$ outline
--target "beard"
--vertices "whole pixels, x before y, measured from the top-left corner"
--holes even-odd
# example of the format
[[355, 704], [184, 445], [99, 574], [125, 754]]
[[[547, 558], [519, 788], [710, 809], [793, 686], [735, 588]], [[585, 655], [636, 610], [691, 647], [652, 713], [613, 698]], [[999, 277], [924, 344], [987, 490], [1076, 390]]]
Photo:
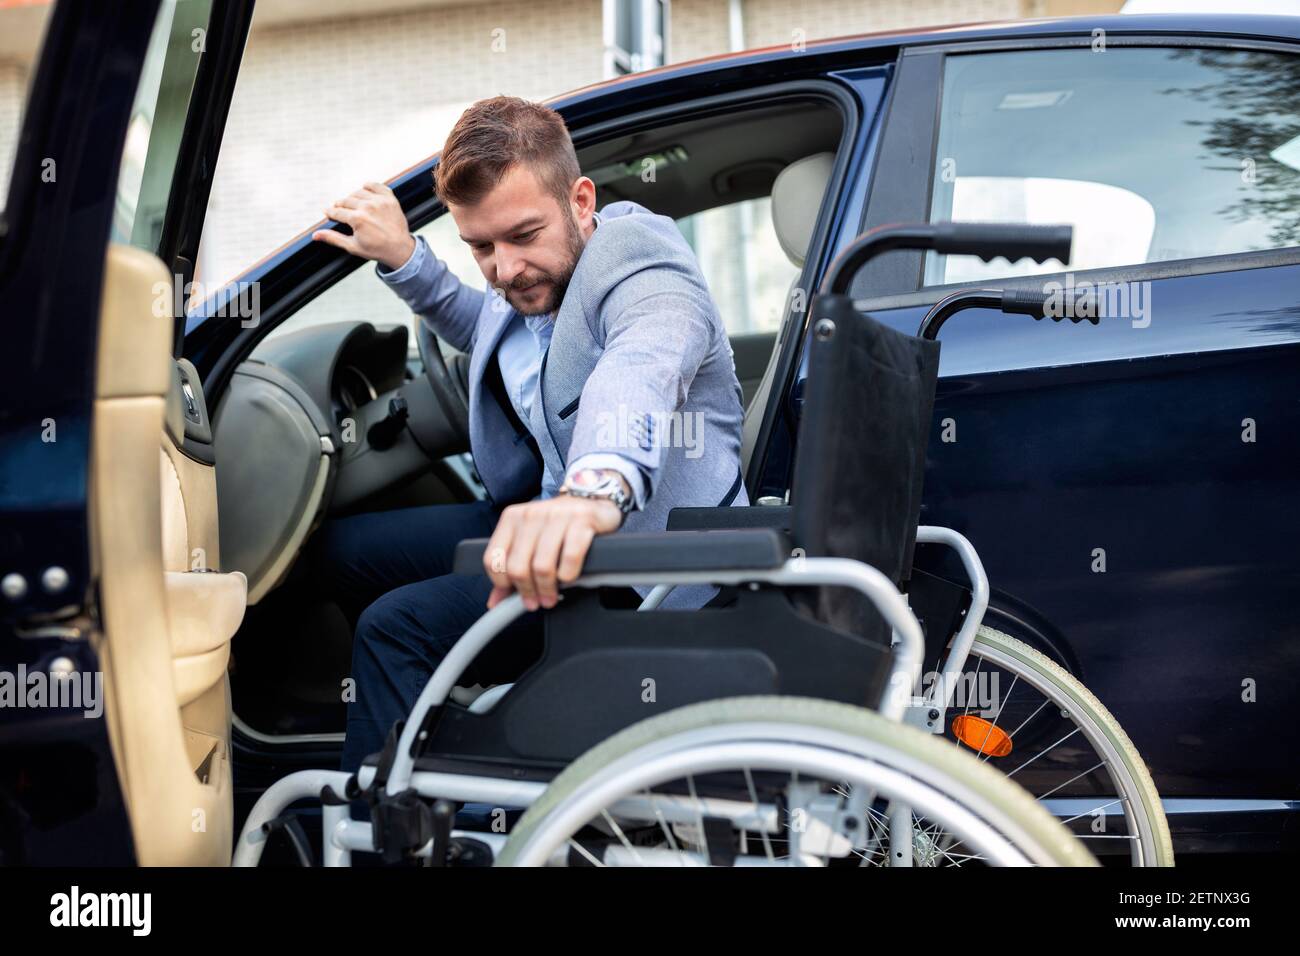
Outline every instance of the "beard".
[[[577, 223], [572, 216], [566, 216], [566, 262], [562, 269], [556, 272], [540, 272], [518, 276], [508, 285], [499, 287], [509, 304], [517, 311], [526, 316], [546, 314], [556, 312], [560, 306], [585, 245]], [[548, 287], [546, 293], [538, 302], [531, 304], [523, 302], [514, 292], [537, 284], [544, 284]]]

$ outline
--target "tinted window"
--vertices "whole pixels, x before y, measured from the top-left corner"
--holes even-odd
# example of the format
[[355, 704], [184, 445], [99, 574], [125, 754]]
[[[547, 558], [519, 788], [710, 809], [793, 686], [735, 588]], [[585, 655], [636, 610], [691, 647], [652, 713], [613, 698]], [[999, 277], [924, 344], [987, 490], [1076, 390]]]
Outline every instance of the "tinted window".
[[[1084, 49], [1031, 51], [955, 56], [946, 60], [930, 219], [1073, 223], [1076, 232], [1072, 269], [1098, 268], [1300, 246], [1300, 58], [1284, 54], [1244, 51], [1110, 47], [1103, 51]], [[924, 284], [934, 285], [1061, 270], [1056, 262], [1043, 265], [928, 255]]]
[[163, 0], [154, 25], [132, 111], [121, 165], [112, 230], [112, 241], [128, 243], [150, 252], [157, 252], [199, 60], [206, 46], [206, 33], [212, 5], [211, 0]]

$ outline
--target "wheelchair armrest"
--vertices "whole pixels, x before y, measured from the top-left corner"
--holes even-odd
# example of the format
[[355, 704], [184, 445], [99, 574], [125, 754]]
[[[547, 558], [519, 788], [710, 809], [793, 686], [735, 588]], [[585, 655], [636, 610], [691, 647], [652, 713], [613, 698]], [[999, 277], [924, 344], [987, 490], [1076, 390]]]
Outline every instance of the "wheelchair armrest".
[[681, 507], [670, 509], [667, 526], [668, 531], [755, 528], [771, 528], [781, 531], [790, 531], [792, 506], [786, 505], [775, 506], [751, 505], [745, 506], [711, 507]]
[[[597, 537], [592, 543], [583, 566], [583, 574], [697, 571], [726, 569], [747, 570], [779, 568], [790, 556], [790, 545], [786, 535], [772, 528], [734, 529], [619, 533]], [[479, 538], [462, 540], [456, 547], [453, 569], [456, 574], [483, 574], [483, 558], [489, 539]]]

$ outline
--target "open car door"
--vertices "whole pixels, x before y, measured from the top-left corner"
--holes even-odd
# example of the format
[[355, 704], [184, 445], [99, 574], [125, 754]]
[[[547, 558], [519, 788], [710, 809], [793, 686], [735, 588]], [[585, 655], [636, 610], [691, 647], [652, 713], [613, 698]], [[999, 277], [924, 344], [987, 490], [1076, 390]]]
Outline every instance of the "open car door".
[[118, 0], [106, 4], [60, 0], [52, 11], [25, 118], [0, 240], [0, 306], [9, 317], [7, 349], [0, 353], [0, 576], [6, 576], [0, 628], [0, 669], [25, 668], [82, 694], [84, 717], [53, 707], [0, 722], [0, 853], [5, 863], [227, 864], [233, 819], [230, 771], [229, 641], [243, 616], [244, 576], [220, 573], [215, 474], [209, 423], [197, 374], [173, 358], [183, 324], [183, 291], [192, 275], [218, 149], [252, 13], [252, 0]]

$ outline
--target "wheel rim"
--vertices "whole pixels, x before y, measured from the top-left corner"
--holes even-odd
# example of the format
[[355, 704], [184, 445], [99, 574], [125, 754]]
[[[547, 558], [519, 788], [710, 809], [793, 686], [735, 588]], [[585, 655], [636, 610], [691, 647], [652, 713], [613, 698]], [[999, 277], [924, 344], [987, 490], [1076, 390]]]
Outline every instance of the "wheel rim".
[[[699, 777], [726, 772], [745, 780], [750, 798], [727, 812], [741, 850], [737, 865], [817, 865], [835, 860], [867, 866], [883, 862], [881, 855], [860, 850], [871, 840], [871, 813], [888, 814], [888, 807], [908, 806], [923, 825], [955, 837], [937, 855], [947, 852], [949, 862], [979, 859], [1002, 866], [1052, 862], [1046, 853], [1016, 825], [981, 798], [923, 762], [876, 747], [845, 746], [846, 735], [797, 728], [804, 740], [792, 743], [790, 735], [732, 734], [721, 740], [717, 733], [699, 732], [639, 750], [603, 768], [545, 817], [520, 849], [514, 862], [524, 866], [560, 862], [574, 854], [595, 865], [700, 865], [708, 862], [708, 829], [703, 820], [719, 811], [716, 800], [700, 793]], [[783, 773], [789, 781], [783, 792], [801, 794], [788, 802], [782, 832], [774, 831], [775, 812], [755, 791], [756, 774]], [[863, 837], [848, 851], [826, 823], [828, 799], [847, 817], [861, 812]], [[694, 830], [671, 818], [690, 812], [700, 820]], [[660, 788], [673, 782], [684, 783], [668, 802]], [[600, 830], [600, 839], [590, 846], [574, 836]], [[633, 831], [653, 837], [649, 843], [638, 843]], [[802, 827], [794, 825], [797, 810], [803, 810]], [[805, 798], [815, 791], [823, 802]]]
[[[954, 716], [980, 715], [968, 699], [962, 708], [951, 707], [944, 736], [1021, 785], [1095, 852], [1105, 852], [1105, 845], [1121, 841], [1128, 846], [1132, 866], [1152, 865], [1156, 858], [1154, 827], [1138, 794], [1139, 788], [1114, 742], [1075, 699], [1067, 696], [1052, 681], [1010, 653], [977, 639], [970, 652], [976, 668], [966, 667], [962, 687], [976, 686], [976, 697], [988, 699], [980, 690], [980, 675], [1000, 674], [1007, 681], [999, 691], [992, 716], [986, 709], [982, 715], [1004, 732], [1014, 745], [1005, 757], [980, 752], [983, 740], [965, 741], [954, 731]], [[1111, 831], [1112, 809], [1119, 809], [1123, 833]], [[1100, 820], [1101, 833], [1094, 829]]]

